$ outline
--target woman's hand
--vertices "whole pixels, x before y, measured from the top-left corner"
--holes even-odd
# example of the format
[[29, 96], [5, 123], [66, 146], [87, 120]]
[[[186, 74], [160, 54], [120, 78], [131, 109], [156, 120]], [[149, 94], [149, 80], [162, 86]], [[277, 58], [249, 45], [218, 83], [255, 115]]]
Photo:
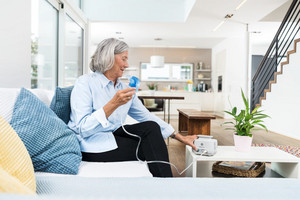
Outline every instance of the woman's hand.
[[128, 88], [122, 90], [118, 90], [116, 94], [114, 96], [111, 101], [114, 104], [118, 106], [116, 107], [118, 107], [125, 104], [130, 101], [133, 97], [133, 96], [135, 93], [136, 88], [132, 87]]
[[132, 87], [133, 88], [127, 88], [122, 90], [118, 90], [114, 96], [103, 108], [103, 109], [105, 113], [107, 119], [119, 106], [120, 106], [125, 104], [130, 101], [135, 93], [136, 88]]
[[196, 152], [197, 150], [197, 149], [193, 142], [195, 142], [193, 141], [199, 137], [196, 135], [192, 135], [184, 136], [178, 133], [175, 135], [175, 139], [176, 139], [187, 145], [191, 146]]

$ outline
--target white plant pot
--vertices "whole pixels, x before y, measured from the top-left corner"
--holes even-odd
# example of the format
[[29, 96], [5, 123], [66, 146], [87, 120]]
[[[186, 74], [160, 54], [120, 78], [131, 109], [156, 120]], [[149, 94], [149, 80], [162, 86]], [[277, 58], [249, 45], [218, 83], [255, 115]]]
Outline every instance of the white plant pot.
[[150, 95], [153, 96], [154, 96], [155, 90], [149, 90]]
[[234, 139], [235, 150], [239, 152], [249, 152], [250, 150], [253, 138], [253, 135], [252, 137], [246, 136], [241, 136], [234, 134], [233, 133]]

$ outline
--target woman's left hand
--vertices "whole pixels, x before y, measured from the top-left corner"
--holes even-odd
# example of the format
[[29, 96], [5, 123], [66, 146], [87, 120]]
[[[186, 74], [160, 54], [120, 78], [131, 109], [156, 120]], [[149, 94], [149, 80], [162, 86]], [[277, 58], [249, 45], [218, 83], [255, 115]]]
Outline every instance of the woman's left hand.
[[194, 140], [198, 138], [198, 136], [196, 135], [192, 135], [184, 136], [178, 133], [175, 136], [175, 138], [185, 144], [191, 146], [196, 152], [197, 150], [197, 149], [195, 145], [194, 144]]

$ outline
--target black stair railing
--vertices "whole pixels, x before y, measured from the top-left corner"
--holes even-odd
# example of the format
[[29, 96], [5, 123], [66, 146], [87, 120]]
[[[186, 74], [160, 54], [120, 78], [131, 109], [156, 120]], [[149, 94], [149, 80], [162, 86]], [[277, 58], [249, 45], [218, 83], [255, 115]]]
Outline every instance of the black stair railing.
[[251, 111], [256, 107], [256, 105], [260, 103], [260, 97], [264, 97], [264, 90], [268, 89], [270, 80], [274, 80], [274, 73], [278, 71], [278, 67], [279, 67], [282, 59], [287, 52], [291, 44], [294, 40], [296, 36], [300, 29], [299, 23], [300, 21], [300, 0], [293, 0], [290, 7], [287, 12], [276, 34], [258, 68], [252, 80], [251, 91]]

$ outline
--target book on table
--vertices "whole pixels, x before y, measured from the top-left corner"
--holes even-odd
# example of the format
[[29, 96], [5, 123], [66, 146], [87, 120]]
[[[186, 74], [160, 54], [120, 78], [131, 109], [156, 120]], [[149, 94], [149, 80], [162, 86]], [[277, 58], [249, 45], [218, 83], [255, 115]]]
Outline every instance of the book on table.
[[221, 166], [228, 167], [241, 170], [251, 170], [256, 168], [257, 164], [256, 162], [240, 161], [223, 161], [218, 164]]

